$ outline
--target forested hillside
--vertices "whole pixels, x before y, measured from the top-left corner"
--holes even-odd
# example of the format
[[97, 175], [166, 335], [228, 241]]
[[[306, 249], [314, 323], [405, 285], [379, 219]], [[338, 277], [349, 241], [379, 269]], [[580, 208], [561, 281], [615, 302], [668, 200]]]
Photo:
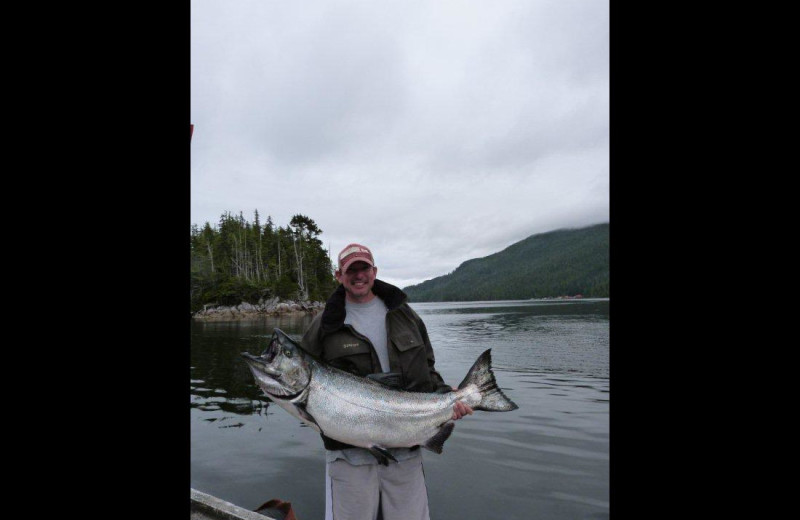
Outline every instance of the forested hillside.
[[411, 301], [466, 301], [540, 298], [581, 295], [585, 297], [609, 297], [609, 224], [605, 223], [578, 229], [563, 229], [531, 236], [499, 252], [486, 257], [466, 261], [451, 273], [404, 289]]
[[202, 309], [204, 304], [234, 305], [242, 302], [255, 303], [261, 298], [279, 297], [285, 299], [325, 301], [336, 286], [330, 258], [317, 237], [323, 232], [310, 217], [295, 214], [286, 227], [275, 227], [269, 215], [266, 222], [261, 222], [256, 210], [253, 223], [247, 221], [240, 212], [237, 218], [226, 212], [215, 227], [208, 222], [201, 228], [194, 223], [191, 227], [191, 312]]

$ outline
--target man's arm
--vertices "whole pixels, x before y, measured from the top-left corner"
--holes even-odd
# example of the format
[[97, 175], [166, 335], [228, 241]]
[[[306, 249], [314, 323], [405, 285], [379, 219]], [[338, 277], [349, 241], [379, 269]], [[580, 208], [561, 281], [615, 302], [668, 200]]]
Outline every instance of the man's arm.
[[[432, 346], [423, 320], [409, 306], [408, 308], [411, 312], [417, 324], [425, 345], [430, 376], [435, 388], [435, 393], [446, 393], [457, 389], [446, 384], [439, 372], [435, 370], [435, 358]], [[458, 420], [464, 416], [473, 414], [473, 408], [458, 400], [454, 405], [453, 410], [453, 420]]]
[[437, 393], [446, 393], [451, 391], [454, 389], [445, 383], [442, 376], [435, 368], [435, 357], [432, 345], [429, 338], [425, 324], [415, 311], [409, 307], [417, 325], [423, 340], [425, 346], [427, 362], [431, 381], [433, 385], [433, 391]]

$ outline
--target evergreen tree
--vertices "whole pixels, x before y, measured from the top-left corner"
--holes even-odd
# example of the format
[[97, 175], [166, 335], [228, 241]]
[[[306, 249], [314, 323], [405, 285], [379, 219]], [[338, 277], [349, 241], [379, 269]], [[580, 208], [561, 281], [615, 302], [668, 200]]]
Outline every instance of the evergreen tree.
[[466, 301], [539, 298], [581, 295], [585, 297], [609, 297], [609, 224], [605, 223], [578, 229], [567, 229], [534, 235], [512, 245], [502, 251], [486, 257], [466, 261], [451, 273], [403, 289], [413, 301]]
[[260, 298], [276, 296], [285, 299], [325, 299], [336, 286], [330, 259], [317, 237], [323, 232], [309, 216], [296, 214], [286, 227], [275, 227], [270, 215], [262, 226], [259, 211], [254, 210], [254, 223], [247, 222], [241, 211], [235, 218], [230, 212], [223, 213], [214, 228], [207, 221], [201, 229], [194, 223], [190, 230], [190, 244], [191, 310], [201, 310], [205, 304], [233, 305], [242, 302], [256, 303]]

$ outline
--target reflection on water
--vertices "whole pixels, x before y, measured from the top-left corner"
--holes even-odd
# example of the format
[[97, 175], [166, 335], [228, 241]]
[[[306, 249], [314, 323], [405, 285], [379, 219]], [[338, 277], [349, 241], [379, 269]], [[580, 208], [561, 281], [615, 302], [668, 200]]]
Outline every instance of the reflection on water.
[[[437, 368], [449, 384], [458, 385], [478, 355], [491, 347], [494, 371], [501, 387], [521, 408], [507, 413], [478, 412], [458, 422], [441, 455], [423, 452], [432, 516], [438, 519], [483, 518], [527, 519], [608, 518], [609, 300], [598, 300], [426, 303], [411, 304], [425, 322], [436, 354]], [[198, 323], [192, 325], [191, 382], [191, 486], [252, 510], [272, 497], [291, 501], [300, 519], [322, 518], [324, 505], [324, 452], [318, 434], [277, 407], [258, 390], [239, 352], [261, 353], [275, 326], [298, 340], [311, 320], [309, 316], [262, 319], [258, 321]]]

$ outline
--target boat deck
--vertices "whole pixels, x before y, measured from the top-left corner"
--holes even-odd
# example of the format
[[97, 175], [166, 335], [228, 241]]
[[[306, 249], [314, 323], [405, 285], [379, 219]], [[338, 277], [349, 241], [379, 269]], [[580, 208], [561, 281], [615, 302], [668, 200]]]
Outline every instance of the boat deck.
[[208, 494], [204, 493], [192, 488], [191, 491], [191, 508], [190, 520], [280, 520], [274, 517], [261, 514], [246, 509]]

